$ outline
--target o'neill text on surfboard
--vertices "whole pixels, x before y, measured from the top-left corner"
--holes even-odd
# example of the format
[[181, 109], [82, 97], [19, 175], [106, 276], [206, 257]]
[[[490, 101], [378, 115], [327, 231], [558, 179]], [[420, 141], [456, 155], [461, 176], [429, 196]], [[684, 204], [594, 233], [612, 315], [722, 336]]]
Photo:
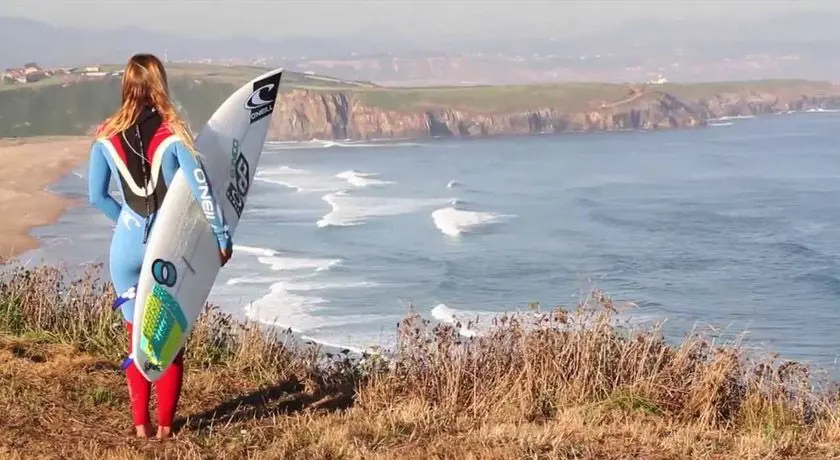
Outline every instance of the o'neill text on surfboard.
[[209, 186], [206, 182], [206, 175], [201, 167], [194, 169], [193, 173], [198, 185], [199, 189], [201, 192], [201, 208], [208, 220], [212, 220], [215, 219], [215, 210], [210, 195]]

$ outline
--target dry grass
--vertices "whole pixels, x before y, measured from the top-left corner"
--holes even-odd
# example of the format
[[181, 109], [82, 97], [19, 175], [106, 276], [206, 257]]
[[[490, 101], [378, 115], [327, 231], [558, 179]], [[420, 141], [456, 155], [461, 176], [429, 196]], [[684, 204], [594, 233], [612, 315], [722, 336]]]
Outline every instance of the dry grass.
[[95, 270], [76, 280], [49, 266], [26, 270], [7, 265], [0, 286], [0, 421], [0, 458], [113, 458], [452, 459], [623, 458], [837, 458], [840, 454], [840, 425], [837, 418], [837, 391], [820, 388], [799, 364], [754, 360], [736, 344], [717, 345], [697, 335], [676, 344], [667, 344], [657, 328], [634, 330], [619, 324], [612, 301], [596, 291], [575, 308], [499, 319], [484, 337], [463, 340], [451, 327], [434, 326], [411, 314], [398, 327], [398, 345], [387, 356], [354, 361], [341, 354], [327, 356], [315, 350], [284, 345], [252, 324], [239, 324], [210, 308], [188, 343], [187, 372], [176, 438], [165, 442], [133, 440], [123, 373], [117, 368], [127, 345], [119, 316], [109, 310], [113, 292], [97, 281]]

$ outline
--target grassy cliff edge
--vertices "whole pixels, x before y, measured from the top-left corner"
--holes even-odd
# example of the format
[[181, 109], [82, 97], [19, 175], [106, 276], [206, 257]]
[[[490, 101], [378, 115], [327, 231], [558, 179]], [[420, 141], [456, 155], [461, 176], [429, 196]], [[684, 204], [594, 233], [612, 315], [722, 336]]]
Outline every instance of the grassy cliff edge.
[[9, 263], [0, 279], [0, 362], [0, 452], [13, 458], [198, 458], [371, 459], [412, 458], [507, 459], [534, 458], [832, 458], [840, 455], [837, 388], [818, 386], [802, 365], [753, 355], [736, 343], [720, 344], [694, 333], [678, 343], [666, 343], [657, 327], [636, 330], [616, 321], [617, 304], [597, 290], [579, 305], [499, 319], [487, 335], [471, 339], [460, 338], [451, 326], [433, 326], [410, 312], [397, 327], [398, 346], [393, 350], [359, 360], [340, 352], [329, 355], [296, 342], [280, 342], [252, 323], [239, 324], [214, 309], [208, 309], [188, 342], [187, 370], [176, 439], [162, 443], [132, 439], [124, 376], [118, 367], [127, 343], [118, 315], [109, 309], [114, 293], [99, 280], [97, 268], [75, 278], [56, 267], [23, 268]]

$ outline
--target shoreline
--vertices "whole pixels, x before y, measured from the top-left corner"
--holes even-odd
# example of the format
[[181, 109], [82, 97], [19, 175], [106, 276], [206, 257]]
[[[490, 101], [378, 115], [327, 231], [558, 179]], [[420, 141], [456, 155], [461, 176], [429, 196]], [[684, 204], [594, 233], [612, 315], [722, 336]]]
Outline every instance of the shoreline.
[[5, 178], [0, 184], [0, 215], [9, 217], [0, 220], [0, 261], [16, 258], [27, 251], [38, 248], [41, 243], [32, 233], [34, 228], [56, 223], [68, 209], [81, 203], [77, 200], [49, 190], [50, 186], [54, 184], [84, 162], [89, 154], [91, 138], [82, 136], [36, 136], [19, 138], [0, 138], [0, 177]]

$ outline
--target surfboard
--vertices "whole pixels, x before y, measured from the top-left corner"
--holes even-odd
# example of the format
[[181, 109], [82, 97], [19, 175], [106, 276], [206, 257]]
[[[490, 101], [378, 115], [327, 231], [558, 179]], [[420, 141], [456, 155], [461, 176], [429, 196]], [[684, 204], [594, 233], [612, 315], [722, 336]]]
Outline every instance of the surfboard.
[[[169, 187], [150, 234], [138, 284], [134, 292], [135, 306], [133, 321], [132, 350], [126, 365], [134, 364], [149, 382], [155, 382], [172, 362], [185, 343], [204, 305], [221, 267], [217, 241], [205, 216], [202, 203], [195, 199], [179, 168]], [[238, 89], [212, 115], [194, 140], [207, 177], [196, 177], [200, 186], [207, 179], [219, 204], [231, 236], [235, 234], [263, 148], [277, 96], [283, 69], [275, 69], [260, 75]]]

